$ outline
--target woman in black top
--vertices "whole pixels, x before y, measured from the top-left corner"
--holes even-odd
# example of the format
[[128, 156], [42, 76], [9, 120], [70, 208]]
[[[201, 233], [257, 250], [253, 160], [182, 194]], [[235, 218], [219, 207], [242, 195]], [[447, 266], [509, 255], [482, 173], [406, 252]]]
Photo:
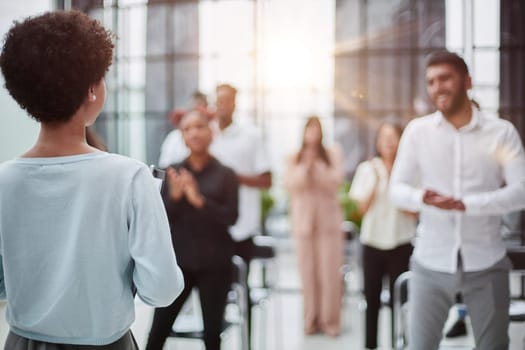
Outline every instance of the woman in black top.
[[170, 166], [167, 170], [167, 180], [162, 192], [169, 220], [174, 248], [178, 258], [178, 262], [184, 274], [185, 287], [181, 295], [169, 307], [156, 309], [148, 341], [147, 350], [161, 350], [174, 322], [184, 303], [194, 287], [198, 288], [202, 311], [204, 330], [204, 339], [206, 350], [220, 350], [220, 336], [228, 292], [231, 284], [232, 268], [233, 242], [227, 228], [237, 220], [238, 181], [233, 171], [223, 165], [209, 154], [208, 149], [212, 139], [212, 132], [208, 124], [208, 118], [197, 111], [191, 111], [182, 118], [180, 125], [184, 140], [190, 151], [190, 156], [181, 163]]

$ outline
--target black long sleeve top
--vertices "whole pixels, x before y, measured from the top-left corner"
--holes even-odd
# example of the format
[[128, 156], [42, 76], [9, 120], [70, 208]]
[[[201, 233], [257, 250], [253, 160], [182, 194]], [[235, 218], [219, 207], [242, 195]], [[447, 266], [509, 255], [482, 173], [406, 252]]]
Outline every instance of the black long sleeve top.
[[197, 208], [191, 205], [184, 196], [176, 202], [169, 197], [169, 185], [165, 182], [161, 192], [166, 208], [172, 235], [172, 240], [179, 265], [184, 269], [190, 269], [195, 270], [225, 267], [230, 264], [233, 253], [233, 241], [227, 229], [236, 222], [238, 214], [238, 189], [239, 185], [237, 177], [231, 169], [223, 165], [213, 157], [201, 171], [194, 171], [186, 160], [171, 166], [176, 169], [186, 168], [195, 178], [201, 194], [205, 199], [205, 205], [201, 208]]

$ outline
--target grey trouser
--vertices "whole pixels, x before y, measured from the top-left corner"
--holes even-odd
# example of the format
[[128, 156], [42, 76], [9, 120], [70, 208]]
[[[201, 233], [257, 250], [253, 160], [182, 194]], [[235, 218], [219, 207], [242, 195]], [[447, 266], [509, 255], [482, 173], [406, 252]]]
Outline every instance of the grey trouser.
[[74, 345], [50, 343], [33, 340], [22, 337], [10, 331], [5, 344], [4, 350], [137, 350], [139, 349], [130, 330], [121, 338], [113, 343], [106, 345], [99, 346], [87, 345]]
[[408, 345], [411, 350], [431, 350], [438, 349], [444, 325], [447, 319], [449, 309], [455, 302], [455, 296], [457, 292], [461, 293], [471, 320], [476, 346], [476, 350], [507, 350], [509, 343], [508, 331], [510, 294], [509, 289], [509, 271], [511, 267], [510, 261], [506, 256], [492, 266], [482, 271], [470, 272], [463, 272], [460, 261], [457, 272], [453, 274], [433, 271], [423, 267], [415, 261], [411, 261], [411, 268], [412, 274], [409, 283], [409, 320]]

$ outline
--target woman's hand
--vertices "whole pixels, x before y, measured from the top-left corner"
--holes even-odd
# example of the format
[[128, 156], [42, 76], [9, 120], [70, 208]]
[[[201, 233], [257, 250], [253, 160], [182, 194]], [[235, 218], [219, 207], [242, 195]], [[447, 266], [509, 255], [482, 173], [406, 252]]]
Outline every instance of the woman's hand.
[[191, 173], [185, 169], [181, 169], [180, 175], [184, 184], [184, 193], [189, 203], [193, 206], [197, 208], [201, 208], [204, 206], [205, 200], [201, 194], [197, 183], [195, 179]]
[[309, 172], [313, 171], [313, 167], [314, 167], [317, 157], [316, 151], [308, 147], [304, 149], [302, 157], [302, 161], [305, 165]]
[[184, 193], [184, 184], [181, 177], [179, 173], [176, 169], [169, 167], [166, 171], [167, 177], [167, 181], [169, 188], [169, 195], [172, 200], [176, 201], [180, 200]]

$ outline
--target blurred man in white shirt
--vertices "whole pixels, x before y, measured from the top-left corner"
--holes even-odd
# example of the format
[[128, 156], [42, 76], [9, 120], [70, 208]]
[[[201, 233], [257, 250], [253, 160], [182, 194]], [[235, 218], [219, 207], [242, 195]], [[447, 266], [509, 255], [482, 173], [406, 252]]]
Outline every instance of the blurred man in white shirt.
[[[237, 175], [240, 184], [239, 193], [239, 214], [236, 224], [230, 227], [230, 233], [235, 242], [235, 253], [244, 259], [248, 267], [253, 254], [253, 236], [259, 233], [261, 214], [260, 190], [269, 188], [272, 184], [271, 169], [262, 135], [254, 125], [247, 125], [238, 123], [233, 119], [237, 90], [229, 84], [223, 84], [216, 87], [216, 110], [215, 115], [220, 129], [215, 135], [209, 151], [222, 163], [233, 169]], [[251, 330], [251, 307], [248, 307], [248, 326]]]
[[427, 62], [426, 74], [427, 90], [437, 112], [414, 120], [407, 127], [401, 140], [390, 183], [391, 198], [401, 208], [421, 213], [411, 265], [409, 320], [409, 347], [414, 350], [438, 348], [449, 309], [454, 303], [456, 293], [461, 291], [470, 316], [477, 350], [508, 349], [508, 319], [509, 297], [508, 272], [511, 266], [500, 235], [501, 215], [525, 208], [525, 157], [521, 140], [514, 126], [507, 121], [496, 118], [489, 118], [473, 107], [467, 93], [473, 84], [466, 64], [458, 55], [445, 51], [433, 53]]

